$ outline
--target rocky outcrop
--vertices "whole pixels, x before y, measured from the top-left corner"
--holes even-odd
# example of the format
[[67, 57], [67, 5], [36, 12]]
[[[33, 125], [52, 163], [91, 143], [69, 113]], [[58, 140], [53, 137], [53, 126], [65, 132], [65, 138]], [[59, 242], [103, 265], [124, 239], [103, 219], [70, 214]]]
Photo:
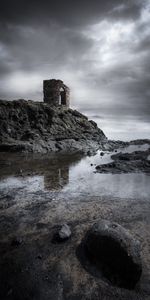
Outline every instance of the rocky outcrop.
[[134, 172], [135, 173], [139, 172], [150, 173], [150, 159], [149, 161], [150, 153], [150, 147], [148, 150], [144, 151], [135, 151], [131, 153], [119, 153], [111, 156], [111, 157], [113, 160], [112, 162], [105, 164], [103, 164], [96, 166], [96, 171], [99, 173], [112, 173], [114, 174]]
[[87, 254], [91, 262], [102, 272], [104, 276], [108, 279], [114, 284], [125, 288], [132, 289], [136, 284], [139, 280], [142, 272], [141, 258], [140, 253], [140, 244], [137, 240], [132, 237], [128, 231], [119, 224], [104, 220], [101, 220], [93, 225], [91, 229], [87, 232], [84, 243]]
[[61, 107], [51, 107], [48, 103], [21, 100], [9, 101], [0, 100], [0, 151], [22, 151], [33, 152], [64, 151], [68, 150], [86, 152], [89, 150], [97, 150], [107, 139], [103, 132], [99, 129], [94, 121], [89, 121], [88, 118], [76, 110], [68, 109]]

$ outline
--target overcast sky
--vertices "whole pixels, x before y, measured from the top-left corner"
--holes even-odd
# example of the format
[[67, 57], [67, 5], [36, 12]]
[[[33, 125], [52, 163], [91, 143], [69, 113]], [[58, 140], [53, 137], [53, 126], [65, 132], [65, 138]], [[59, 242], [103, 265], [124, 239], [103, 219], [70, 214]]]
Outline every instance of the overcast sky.
[[72, 106], [77, 108], [85, 112], [91, 112], [96, 115], [102, 115], [106, 114], [120, 117], [127, 116], [149, 120], [150, 110], [150, 0], [74, 0], [57, 0], [53, 1], [49, 0], [1, 0], [0, 5], [0, 99], [14, 99], [21, 98], [42, 100], [42, 80], [52, 78], [61, 79], [71, 88]]

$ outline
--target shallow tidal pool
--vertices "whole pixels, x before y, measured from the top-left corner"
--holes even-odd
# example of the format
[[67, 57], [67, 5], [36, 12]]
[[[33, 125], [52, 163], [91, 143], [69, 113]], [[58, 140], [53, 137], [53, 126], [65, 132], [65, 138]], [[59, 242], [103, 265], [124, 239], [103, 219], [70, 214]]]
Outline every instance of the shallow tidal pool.
[[[150, 296], [150, 204], [149, 196], [150, 192], [150, 175], [142, 173], [114, 174], [103, 174], [95, 173], [96, 165], [111, 162], [111, 155], [117, 153], [105, 151], [103, 157], [100, 150], [93, 156], [84, 156], [80, 154], [63, 154], [33, 155], [0, 153], [0, 160], [0, 258], [0, 273], [2, 285], [0, 292], [0, 299], [14, 299], [59, 300], [90, 299], [125, 300], [148, 300]], [[132, 234], [140, 240], [143, 269], [141, 280], [134, 291], [130, 291], [113, 286], [106, 280], [90, 273], [77, 258], [76, 250], [88, 228], [95, 222], [102, 218], [117, 222], [130, 230]], [[65, 243], [60, 245], [52, 243], [53, 236], [62, 223], [68, 223], [72, 231], [72, 239]], [[147, 150], [150, 145], [133, 145], [126, 148], [117, 149], [117, 152], [131, 152], [137, 150]], [[22, 241], [15, 246], [12, 242], [16, 238]]]
[[[111, 156], [112, 154], [116, 154], [116, 152], [111, 152], [105, 151], [101, 157], [101, 151], [98, 151], [96, 155], [92, 156], [83, 156], [75, 154], [60, 154], [39, 156], [37, 155], [30, 155], [6, 154], [0, 157], [1, 168], [0, 177], [0, 190], [4, 192], [13, 188], [29, 193], [41, 190], [46, 191], [55, 192], [66, 197], [72, 195], [73, 197], [81, 195], [102, 196], [130, 198], [142, 198], [149, 197], [150, 193], [150, 176], [146, 174], [142, 173], [114, 174], [99, 174], [95, 172], [96, 165], [105, 164], [112, 161]], [[117, 152], [130, 153], [134, 151], [147, 150], [149, 147], [148, 143], [143, 145], [131, 145], [125, 148], [118, 149]]]

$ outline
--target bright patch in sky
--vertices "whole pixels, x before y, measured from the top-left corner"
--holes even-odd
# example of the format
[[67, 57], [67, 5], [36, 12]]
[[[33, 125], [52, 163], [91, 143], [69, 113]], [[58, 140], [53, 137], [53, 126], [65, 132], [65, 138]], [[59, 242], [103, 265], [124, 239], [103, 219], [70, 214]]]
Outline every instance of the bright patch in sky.
[[12, 89], [13, 92], [19, 92], [24, 94], [25, 93], [29, 91], [31, 92], [37, 90], [41, 84], [42, 80], [42, 78], [40, 75], [36, 74], [25, 73], [19, 72], [17, 72], [13, 74], [13, 76], [8, 77], [7, 82], [8, 86]]
[[[128, 50], [126, 47], [126, 43], [132, 42], [133, 40], [133, 35], [135, 27], [134, 23], [132, 22], [125, 23], [125, 24], [120, 22], [112, 24], [112, 23], [105, 21], [103, 21], [98, 24], [96, 24], [88, 28], [88, 30], [84, 32], [85, 35], [94, 40], [95, 45], [92, 49], [91, 57], [96, 57], [96, 66], [102, 67], [108, 65], [109, 67], [117, 62], [119, 57], [117, 56], [122, 54], [122, 52], [127, 52]], [[100, 64], [97, 65], [98, 61]], [[134, 37], [135, 41], [136, 37]]]

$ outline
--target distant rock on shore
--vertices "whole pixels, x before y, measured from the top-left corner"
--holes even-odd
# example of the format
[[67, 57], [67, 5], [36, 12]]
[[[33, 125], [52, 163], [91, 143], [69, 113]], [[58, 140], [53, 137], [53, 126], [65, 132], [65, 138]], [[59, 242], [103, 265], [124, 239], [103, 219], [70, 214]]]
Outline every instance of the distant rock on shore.
[[76, 110], [68, 109], [61, 107], [51, 107], [50, 105], [43, 102], [38, 102], [22, 100], [18, 100], [10, 101], [0, 100], [0, 151], [6, 151], [45, 152], [51, 151], [55, 152], [60, 151], [77, 151], [86, 152], [98, 149], [104, 143], [108, 140], [102, 130], [98, 128], [97, 124]]
[[[135, 151], [131, 153], [118, 153], [111, 156], [111, 157], [113, 160], [113, 161], [109, 163], [103, 164], [96, 166], [96, 171], [99, 173], [111, 173], [115, 174], [126, 173], [137, 173], [139, 172], [150, 173], [150, 159], [149, 161], [150, 153], [150, 147], [148, 150], [144, 151]], [[150, 141], [147, 140], [147, 142], [150, 146]]]

